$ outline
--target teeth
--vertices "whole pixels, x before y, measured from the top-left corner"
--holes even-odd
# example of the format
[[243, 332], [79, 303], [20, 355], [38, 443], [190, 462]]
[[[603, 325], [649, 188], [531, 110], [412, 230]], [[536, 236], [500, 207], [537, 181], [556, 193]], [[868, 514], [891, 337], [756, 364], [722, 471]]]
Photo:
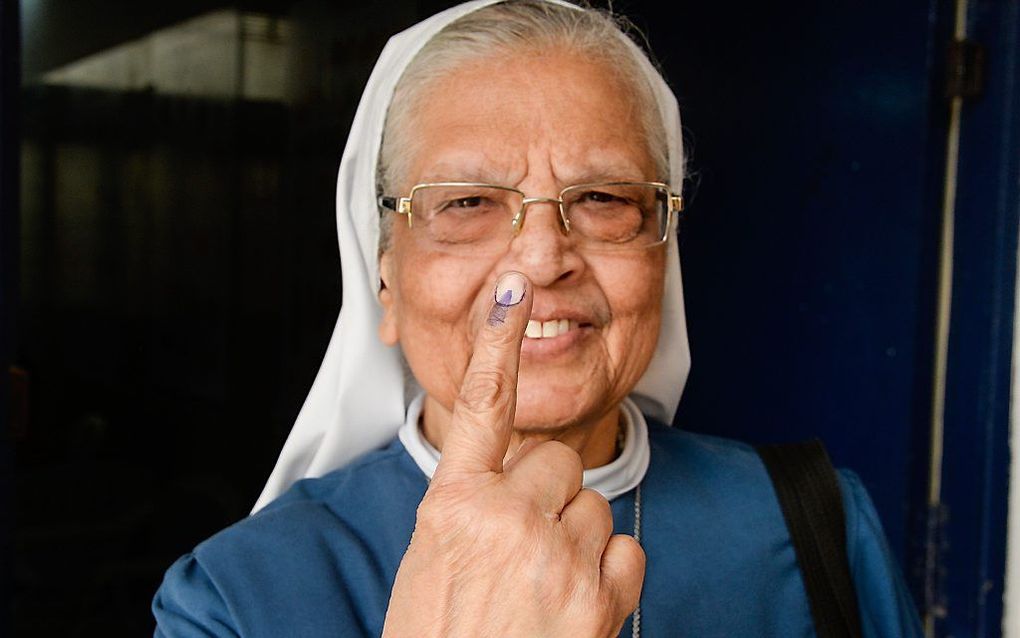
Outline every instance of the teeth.
[[526, 337], [534, 339], [547, 338], [555, 337], [564, 334], [572, 329], [577, 328], [577, 322], [572, 321], [565, 319], [551, 320], [542, 322], [534, 320], [529, 320], [526, 330]]
[[559, 335], [559, 323], [555, 320], [550, 321], [546, 321], [542, 323], [542, 338], [550, 337], [554, 337]]
[[542, 338], [542, 323], [534, 320], [529, 320], [526, 330], [526, 337], [533, 338]]

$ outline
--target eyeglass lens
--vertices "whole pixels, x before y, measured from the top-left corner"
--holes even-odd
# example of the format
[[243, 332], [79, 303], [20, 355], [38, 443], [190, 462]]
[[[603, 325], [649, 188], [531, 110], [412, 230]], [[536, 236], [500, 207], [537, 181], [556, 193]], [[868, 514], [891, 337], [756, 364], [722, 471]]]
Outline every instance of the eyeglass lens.
[[[570, 226], [570, 235], [580, 244], [602, 248], [633, 249], [646, 247], [663, 241], [668, 217], [669, 193], [661, 187], [645, 184], [603, 184], [572, 187], [562, 193], [563, 209]], [[523, 205], [523, 196], [517, 191], [489, 186], [464, 186], [428, 185], [414, 191], [411, 207], [416, 224], [432, 241], [452, 247], [481, 251], [495, 249], [509, 242], [514, 232], [512, 221]]]

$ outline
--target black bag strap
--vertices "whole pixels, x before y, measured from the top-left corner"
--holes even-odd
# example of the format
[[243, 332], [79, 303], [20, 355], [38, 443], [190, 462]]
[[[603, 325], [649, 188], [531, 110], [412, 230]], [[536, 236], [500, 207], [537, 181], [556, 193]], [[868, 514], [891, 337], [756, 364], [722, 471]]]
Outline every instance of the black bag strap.
[[816, 632], [819, 638], [860, 638], [861, 630], [858, 603], [849, 567], [843, 503], [835, 471], [821, 441], [816, 439], [799, 443], [757, 446], [756, 450], [766, 466], [780, 504], [789, 531], [808, 597]]

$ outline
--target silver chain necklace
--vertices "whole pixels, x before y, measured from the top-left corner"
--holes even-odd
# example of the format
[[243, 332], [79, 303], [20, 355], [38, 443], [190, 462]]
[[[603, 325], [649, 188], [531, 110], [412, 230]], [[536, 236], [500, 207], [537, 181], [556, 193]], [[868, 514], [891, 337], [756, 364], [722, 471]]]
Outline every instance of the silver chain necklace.
[[[640, 545], [641, 539], [641, 484], [639, 483], [636, 489], [634, 505], [634, 538]], [[640, 599], [639, 604], [633, 613], [632, 620], [632, 638], [640, 638], [641, 614]]]

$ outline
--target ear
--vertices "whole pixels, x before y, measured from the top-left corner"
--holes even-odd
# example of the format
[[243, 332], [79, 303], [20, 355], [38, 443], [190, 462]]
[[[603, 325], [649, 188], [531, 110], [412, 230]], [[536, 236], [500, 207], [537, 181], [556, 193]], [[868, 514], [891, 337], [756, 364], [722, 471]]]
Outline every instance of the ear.
[[380, 274], [380, 280], [379, 300], [383, 309], [383, 316], [378, 329], [379, 338], [385, 345], [394, 346], [399, 342], [398, 319], [397, 305], [395, 297], [395, 279], [393, 271], [393, 262], [392, 251], [386, 251], [380, 258], [379, 268]]

